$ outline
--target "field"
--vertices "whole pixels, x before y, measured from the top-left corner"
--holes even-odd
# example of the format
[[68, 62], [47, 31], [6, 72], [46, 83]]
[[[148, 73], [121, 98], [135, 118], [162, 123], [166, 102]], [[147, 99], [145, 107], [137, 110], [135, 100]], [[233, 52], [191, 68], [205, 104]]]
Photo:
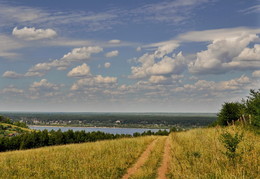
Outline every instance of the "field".
[[[178, 132], [172, 133], [168, 136], [154, 136], [102, 141], [93, 143], [75, 144], [20, 151], [6, 152], [0, 153], [0, 178], [87, 178], [91, 179], [100, 178], [111, 178], [111, 179], [124, 178], [146, 179], [161, 178], [255, 178], [259, 177], [260, 171], [260, 137], [239, 127], [217, 128], [195, 129], [184, 132]], [[220, 140], [220, 136], [225, 132], [229, 132], [232, 135], [243, 132], [243, 137], [237, 148], [236, 157], [231, 160], [225, 153], [226, 149]]]

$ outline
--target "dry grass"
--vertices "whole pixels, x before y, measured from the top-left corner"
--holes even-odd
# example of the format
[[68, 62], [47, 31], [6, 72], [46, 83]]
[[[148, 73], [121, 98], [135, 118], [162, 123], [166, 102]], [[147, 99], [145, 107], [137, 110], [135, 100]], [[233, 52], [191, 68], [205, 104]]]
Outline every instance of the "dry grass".
[[157, 143], [156, 141], [156, 145], [154, 148], [151, 152], [148, 159], [144, 164], [134, 175], [129, 178], [134, 179], [155, 179], [157, 175], [157, 170], [161, 162], [163, 154], [164, 145], [166, 138], [166, 136], [162, 137], [159, 137]]
[[[260, 158], [259, 160], [260, 152], [260, 136], [257, 136], [249, 131], [245, 131], [238, 127], [230, 127], [228, 128], [196, 129], [186, 132], [176, 133], [172, 133], [170, 137], [172, 142], [171, 161], [169, 175], [168, 173], [169, 178], [201, 178], [199, 179], [208, 178], [250, 178], [254, 179], [259, 177], [260, 171]], [[225, 148], [219, 140], [220, 135], [226, 130], [232, 134], [239, 132], [244, 131], [244, 136], [243, 141], [239, 144], [237, 152], [241, 155], [241, 160], [237, 160], [236, 165], [235, 165], [222, 153], [225, 152]]]
[[123, 139], [97, 142], [93, 143], [77, 144], [66, 145], [62, 146], [48, 147], [23, 151], [17, 151], [0, 153], [0, 178], [72, 178], [101, 179], [109, 178], [113, 179], [120, 178], [125, 172], [127, 168], [133, 164], [151, 141], [152, 141], [157, 137], [139, 137], [141, 138]]

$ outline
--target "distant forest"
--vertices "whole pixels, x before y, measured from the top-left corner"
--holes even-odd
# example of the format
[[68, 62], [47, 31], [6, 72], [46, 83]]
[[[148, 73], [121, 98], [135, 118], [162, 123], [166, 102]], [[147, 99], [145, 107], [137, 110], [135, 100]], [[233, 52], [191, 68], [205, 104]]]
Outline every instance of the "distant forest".
[[20, 113], [2, 112], [0, 115], [4, 115], [16, 121], [21, 121], [25, 122], [29, 125], [37, 124], [42, 125], [54, 125], [52, 124], [60, 125], [83, 126], [97, 126], [110, 127], [114, 126], [123, 127], [160, 127], [165, 127], [178, 126], [186, 128], [193, 127], [208, 126], [217, 119], [217, 115], [213, 113]]

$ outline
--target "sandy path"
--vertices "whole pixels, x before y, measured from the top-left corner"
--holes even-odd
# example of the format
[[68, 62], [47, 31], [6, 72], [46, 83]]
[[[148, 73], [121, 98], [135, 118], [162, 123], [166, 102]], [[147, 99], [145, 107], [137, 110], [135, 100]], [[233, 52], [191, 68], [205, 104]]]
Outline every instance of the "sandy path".
[[168, 136], [165, 143], [164, 152], [162, 161], [162, 165], [158, 168], [158, 179], [167, 179], [166, 174], [168, 169], [168, 165], [170, 160], [170, 149], [171, 149], [170, 145], [170, 141], [169, 136]]
[[158, 140], [159, 139], [155, 139], [146, 149], [138, 159], [136, 163], [133, 165], [134, 166], [128, 169], [126, 174], [121, 178], [123, 179], [127, 179], [133, 174], [142, 166], [143, 166], [146, 161], [148, 158], [155, 145]]

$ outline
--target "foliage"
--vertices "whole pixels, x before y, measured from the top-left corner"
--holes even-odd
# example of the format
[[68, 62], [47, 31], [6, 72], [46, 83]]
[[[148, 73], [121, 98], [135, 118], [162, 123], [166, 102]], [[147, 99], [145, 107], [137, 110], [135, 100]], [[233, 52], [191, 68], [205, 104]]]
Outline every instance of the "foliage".
[[234, 136], [229, 132], [225, 131], [227, 132], [222, 133], [220, 139], [220, 140], [224, 145], [226, 149], [226, 152], [224, 153], [235, 165], [236, 159], [236, 158], [241, 157], [239, 153], [237, 153], [238, 145], [242, 140], [243, 138], [243, 133], [239, 134], [237, 131], [234, 135]]
[[260, 89], [257, 90], [259, 91], [251, 90], [250, 89], [250, 93], [246, 100], [243, 100], [245, 105], [245, 110], [248, 115], [251, 115], [252, 119], [252, 125], [258, 127], [260, 127]]
[[234, 122], [234, 121], [238, 120], [241, 115], [241, 113], [243, 109], [243, 105], [241, 103], [235, 102], [231, 102], [229, 103], [227, 102], [223, 104], [219, 114], [218, 113], [218, 117], [217, 124], [221, 125], [226, 126], [230, 123]]
[[[148, 128], [152, 127], [159, 128], [168, 128], [171, 126], [178, 125], [182, 127], [201, 126], [206, 126], [216, 120], [216, 115], [211, 113], [212, 114], [202, 114], [168, 113], [4, 113], [2, 112], [1, 114], [9, 117], [17, 121], [21, 120], [26, 121], [27, 125], [33, 124], [36, 119], [38, 124], [49, 125], [63, 125], [78, 126], [82, 126], [113, 127], [129, 127]], [[120, 124], [115, 123], [119, 119]]]
[[218, 116], [217, 120], [211, 125], [214, 126], [219, 125], [223, 126], [227, 126], [227, 125], [236, 121], [243, 116], [243, 119], [248, 121], [251, 122], [251, 126], [255, 127], [259, 129], [260, 125], [260, 88], [256, 91], [251, 89], [249, 95], [246, 100], [242, 99], [241, 103], [237, 102], [227, 102], [223, 104], [221, 109], [219, 113], [218, 112]]
[[[9, 137], [0, 137], [0, 152], [3, 151], [11, 150], [26, 149], [42, 147], [47, 146], [59, 145], [75, 143], [92, 142], [103, 140], [115, 139], [119, 138], [128, 137], [132, 137], [131, 135], [121, 134], [111, 134], [98, 131], [94, 132], [76, 131], [70, 130], [63, 132], [61, 130], [55, 131], [53, 130], [49, 132], [46, 130], [42, 130], [44, 131], [35, 131], [18, 135], [17, 136]], [[141, 133], [136, 133], [133, 135], [134, 137], [152, 135], [168, 135], [169, 133], [168, 131], [164, 130], [160, 130], [156, 132], [153, 132], [149, 130], [139, 134]]]

